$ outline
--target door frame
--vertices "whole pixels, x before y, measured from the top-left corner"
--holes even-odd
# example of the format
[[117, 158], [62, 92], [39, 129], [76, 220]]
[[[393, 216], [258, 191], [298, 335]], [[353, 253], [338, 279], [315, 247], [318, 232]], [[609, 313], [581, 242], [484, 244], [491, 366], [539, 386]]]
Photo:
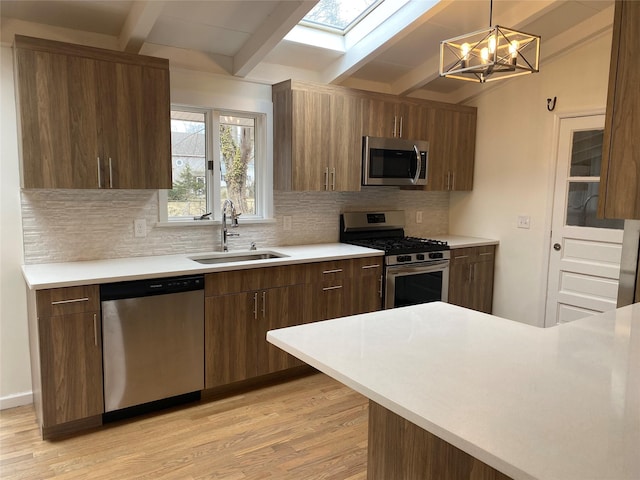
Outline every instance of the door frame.
[[556, 325], [555, 323], [549, 324], [546, 323], [547, 319], [546, 310], [548, 298], [547, 299], [551, 253], [552, 227], [555, 189], [558, 164], [558, 157], [560, 142], [560, 129], [561, 121], [565, 119], [576, 118], [588, 116], [605, 115], [607, 110], [604, 107], [554, 113], [553, 124], [552, 146], [550, 154], [550, 165], [547, 183], [548, 186], [547, 191], [546, 212], [544, 224], [544, 233], [545, 243], [543, 249], [544, 266], [541, 273], [540, 297], [543, 307], [540, 311], [542, 316], [539, 323], [543, 327], [551, 327]]

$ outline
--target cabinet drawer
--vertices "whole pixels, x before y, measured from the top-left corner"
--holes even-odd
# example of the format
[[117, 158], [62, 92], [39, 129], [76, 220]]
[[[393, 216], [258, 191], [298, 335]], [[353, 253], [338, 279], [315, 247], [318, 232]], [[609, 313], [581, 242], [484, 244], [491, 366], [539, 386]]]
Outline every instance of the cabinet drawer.
[[384, 259], [383, 255], [378, 257], [374, 257], [360, 258], [352, 260], [352, 273], [355, 278], [365, 277], [372, 276], [377, 276], [381, 275]]
[[338, 260], [334, 261], [330, 261], [307, 264], [307, 274], [306, 283], [314, 284], [319, 283], [326, 284], [326, 283], [330, 284], [335, 282], [339, 282], [343, 279], [351, 277], [352, 273], [352, 260]]
[[493, 261], [494, 257], [495, 245], [488, 245], [486, 246], [472, 247], [466, 248], [452, 249], [450, 253], [451, 263], [458, 264], [463, 264], [472, 262]]
[[287, 265], [283, 266], [260, 268], [251, 268], [242, 270], [205, 274], [205, 296], [213, 296], [244, 292], [263, 289], [293, 285], [304, 283], [305, 277], [305, 265]]
[[37, 310], [40, 318], [79, 313], [90, 312], [96, 312], [100, 310], [99, 286], [95, 285], [90, 286], [67, 287], [52, 289], [40, 290], [36, 292]]

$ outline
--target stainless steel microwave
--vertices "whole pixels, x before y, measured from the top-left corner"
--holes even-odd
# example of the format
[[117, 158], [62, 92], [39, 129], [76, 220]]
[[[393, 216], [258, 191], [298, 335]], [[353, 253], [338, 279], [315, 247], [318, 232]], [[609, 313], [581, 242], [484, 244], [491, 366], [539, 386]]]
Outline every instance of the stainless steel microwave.
[[426, 185], [427, 181], [428, 159], [428, 151], [429, 143], [425, 141], [418, 141], [395, 138], [386, 138], [366, 136], [363, 139], [362, 185], [406, 186], [417, 185]]

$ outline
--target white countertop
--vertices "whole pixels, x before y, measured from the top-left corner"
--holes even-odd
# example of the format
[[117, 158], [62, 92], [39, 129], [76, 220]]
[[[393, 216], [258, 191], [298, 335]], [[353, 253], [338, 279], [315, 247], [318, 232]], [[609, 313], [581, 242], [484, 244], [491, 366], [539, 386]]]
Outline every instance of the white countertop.
[[451, 249], [473, 247], [485, 246], [490, 245], [498, 245], [499, 241], [492, 239], [483, 238], [479, 237], [473, 237], [454, 235], [438, 235], [433, 237], [434, 240], [446, 241]]
[[546, 329], [539, 328], [438, 302], [274, 330], [267, 334], [269, 341], [378, 403], [515, 479], [602, 480], [640, 479], [640, 304]]
[[[42, 289], [106, 283], [141, 279], [215, 272], [293, 264], [384, 255], [382, 251], [339, 243], [280, 247], [256, 250], [255, 252], [239, 251], [229, 251], [229, 256], [245, 253], [273, 252], [284, 256], [280, 258], [212, 264], [199, 264], [188, 257], [207, 257], [207, 253], [139, 257], [59, 263], [23, 265], [23, 275], [30, 289]], [[211, 255], [221, 255], [221, 252], [210, 252]]]

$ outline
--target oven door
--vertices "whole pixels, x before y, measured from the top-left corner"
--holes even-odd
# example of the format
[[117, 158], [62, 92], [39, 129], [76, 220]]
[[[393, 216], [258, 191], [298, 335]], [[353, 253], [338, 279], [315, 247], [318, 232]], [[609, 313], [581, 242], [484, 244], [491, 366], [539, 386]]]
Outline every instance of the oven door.
[[387, 309], [436, 301], [448, 301], [449, 260], [443, 260], [425, 263], [406, 265], [395, 265], [386, 268], [385, 280], [386, 284], [384, 302], [384, 308]]

